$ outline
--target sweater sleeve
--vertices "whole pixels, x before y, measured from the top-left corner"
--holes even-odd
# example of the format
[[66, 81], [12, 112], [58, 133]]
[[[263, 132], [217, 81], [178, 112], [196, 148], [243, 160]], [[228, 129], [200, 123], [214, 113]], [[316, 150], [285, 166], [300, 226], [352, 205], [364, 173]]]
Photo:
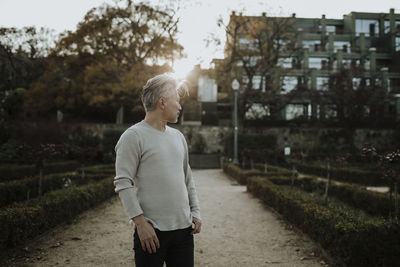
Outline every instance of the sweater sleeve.
[[182, 136], [185, 151], [184, 152], [184, 160], [183, 164], [184, 164], [183, 168], [184, 168], [185, 181], [188, 192], [189, 198], [189, 202], [192, 216], [198, 219], [201, 219], [199, 202], [195, 186], [194, 179], [192, 175], [192, 172], [189, 164], [189, 160], [188, 149], [186, 141], [183, 135]]
[[141, 153], [137, 134], [132, 130], [126, 130], [121, 136], [115, 148], [116, 156], [116, 161], [115, 165], [116, 169], [116, 175], [114, 179], [115, 192], [119, 194], [123, 207], [130, 219], [143, 213], [137, 197], [137, 188], [134, 182], [134, 178], [136, 175], [137, 169], [139, 165]]

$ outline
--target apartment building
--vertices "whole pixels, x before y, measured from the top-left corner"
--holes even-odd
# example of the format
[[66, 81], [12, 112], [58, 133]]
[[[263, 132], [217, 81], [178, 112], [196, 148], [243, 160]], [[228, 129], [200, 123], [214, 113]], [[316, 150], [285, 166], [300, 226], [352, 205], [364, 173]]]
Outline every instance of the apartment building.
[[[394, 9], [390, 9], [389, 13], [372, 13], [352, 12], [341, 19], [329, 19], [323, 15], [319, 18], [297, 18], [295, 14], [286, 20], [290, 22], [294, 46], [280, 52], [276, 67], [285, 70], [280, 72], [273, 71], [273, 67], [268, 73], [257, 73], [251, 76], [251, 86], [253, 90], [260, 90], [264, 92], [269, 90], [268, 76], [273, 72], [273, 83], [278, 87], [282, 97], [302, 87], [318, 93], [325, 100], [320, 102], [303, 95], [292, 98], [281, 111], [278, 119], [287, 120], [300, 118], [323, 120], [337, 117], [337, 107], [329, 102], [329, 80], [332, 74], [342, 71], [353, 73], [352, 80], [355, 88], [362, 83], [366, 86], [373, 84], [383, 88], [386, 94], [384, 114], [381, 115], [396, 121], [400, 121], [400, 14], [395, 14]], [[250, 118], [258, 116], [269, 116], [269, 111], [265, 106], [269, 101], [260, 101], [260, 103], [252, 102], [248, 116]], [[248, 49], [254, 43], [243, 29], [237, 34], [238, 49], [244, 48]], [[248, 76], [243, 70], [243, 75], [239, 78], [244, 88], [250, 83]], [[238, 18], [243, 18], [242, 14], [237, 14], [233, 12], [230, 19], [229, 25], [233, 25]], [[252, 21], [262, 20], [267, 17], [264, 12], [261, 16], [245, 17]], [[360, 116], [368, 116], [370, 110], [367, 105]], [[256, 53], [252, 53], [250, 57], [257, 61]], [[285, 47], [286, 43], [282, 41], [281, 47]], [[233, 36], [227, 36], [228, 41]], [[237, 63], [238, 67], [243, 63]]]

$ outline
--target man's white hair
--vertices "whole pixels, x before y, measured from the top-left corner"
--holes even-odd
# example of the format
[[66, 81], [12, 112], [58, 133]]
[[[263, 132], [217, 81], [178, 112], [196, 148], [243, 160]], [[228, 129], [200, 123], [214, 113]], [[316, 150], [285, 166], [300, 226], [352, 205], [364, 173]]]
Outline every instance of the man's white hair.
[[174, 93], [174, 89], [181, 96], [189, 95], [189, 89], [186, 81], [184, 79], [180, 82], [175, 78], [173, 77], [171, 73], [165, 73], [156, 76], [148, 80], [146, 84], [142, 90], [142, 102], [146, 111], [151, 111], [155, 109], [158, 101], [161, 97], [168, 98]]

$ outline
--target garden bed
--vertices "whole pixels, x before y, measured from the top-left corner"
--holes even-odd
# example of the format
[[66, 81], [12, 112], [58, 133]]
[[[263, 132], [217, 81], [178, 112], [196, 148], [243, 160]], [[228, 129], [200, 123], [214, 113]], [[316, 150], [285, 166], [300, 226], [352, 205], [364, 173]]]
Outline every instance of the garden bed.
[[326, 183], [314, 177], [297, 178], [293, 180], [289, 175], [280, 175], [279, 170], [275, 172], [269, 171], [261, 176], [256, 175], [257, 170], [247, 171], [231, 164], [224, 164], [224, 170], [238, 181], [246, 181], [248, 191], [276, 210], [292, 223], [302, 230], [319, 243], [336, 259], [339, 265], [358, 266], [396, 266], [400, 259], [400, 229], [399, 224], [380, 217], [388, 214], [387, 195], [370, 192], [357, 185], [332, 183], [329, 190], [330, 196], [329, 203], [324, 202], [322, 195]]
[[27, 240], [31, 239], [36, 236], [61, 223], [69, 222], [80, 213], [90, 208], [115, 195], [114, 188], [112, 184], [113, 178], [109, 177], [98, 182], [80, 186], [74, 186], [64, 189], [53, 191], [39, 198], [23, 202], [18, 202], [0, 210], [0, 251], [17, 245], [22, 244]]

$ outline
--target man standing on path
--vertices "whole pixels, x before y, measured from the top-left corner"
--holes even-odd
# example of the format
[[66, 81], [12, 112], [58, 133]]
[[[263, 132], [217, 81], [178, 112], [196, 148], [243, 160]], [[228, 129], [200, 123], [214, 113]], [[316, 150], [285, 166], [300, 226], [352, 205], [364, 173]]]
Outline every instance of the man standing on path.
[[191, 170], [189, 164], [187, 144], [182, 132], [167, 126], [167, 122], [176, 123], [181, 109], [179, 102], [181, 92], [188, 93], [188, 87], [184, 84], [180, 84], [168, 74], [161, 74], [148, 80], [142, 91], [142, 100], [146, 113], [144, 120], [128, 128], [121, 136], [115, 148], [116, 152], [116, 176], [114, 180], [115, 190], [119, 195], [124, 208], [130, 219], [135, 225], [134, 241], [135, 263], [137, 267], [163, 266], [164, 261], [168, 267], [182, 267], [194, 265], [194, 249], [193, 234], [201, 232], [201, 225], [199, 203]]

